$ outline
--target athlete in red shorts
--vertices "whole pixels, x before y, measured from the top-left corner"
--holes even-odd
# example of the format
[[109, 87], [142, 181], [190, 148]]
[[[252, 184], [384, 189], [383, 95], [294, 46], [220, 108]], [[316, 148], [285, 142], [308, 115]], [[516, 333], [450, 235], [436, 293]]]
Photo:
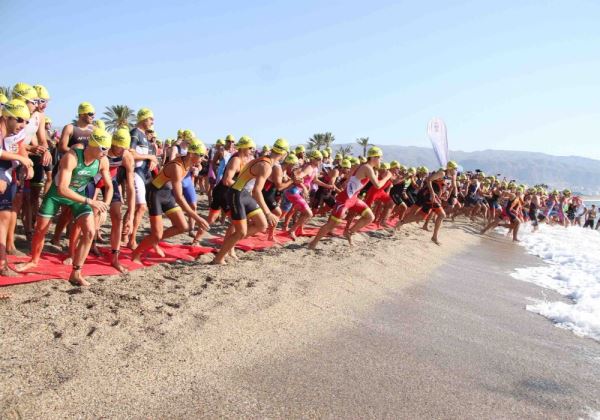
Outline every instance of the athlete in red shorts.
[[359, 193], [369, 181], [377, 188], [381, 188], [388, 180], [391, 176], [390, 172], [380, 180], [375, 173], [374, 168], [379, 166], [383, 153], [381, 149], [377, 147], [372, 147], [368, 152], [368, 158], [367, 162], [356, 167], [351, 174], [343, 189], [336, 197], [336, 203], [334, 208], [327, 223], [320, 228], [316, 236], [309, 244], [309, 249], [314, 249], [320, 240], [329, 233], [340, 223], [345, 219], [346, 215], [350, 212], [361, 215], [359, 219], [353, 226], [346, 230], [344, 235], [352, 246], [352, 235], [374, 220], [374, 216], [371, 210], [363, 201], [358, 198]]

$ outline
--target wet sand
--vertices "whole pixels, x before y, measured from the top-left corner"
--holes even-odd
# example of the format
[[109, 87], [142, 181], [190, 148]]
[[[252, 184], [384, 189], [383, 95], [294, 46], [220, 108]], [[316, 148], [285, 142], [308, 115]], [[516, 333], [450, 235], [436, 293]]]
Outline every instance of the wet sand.
[[[253, 414], [270, 417], [402, 418], [585, 418], [600, 409], [600, 345], [593, 340], [579, 338], [569, 331], [557, 328], [544, 318], [526, 311], [527, 297], [561, 299], [553, 293], [513, 279], [508, 274], [514, 264], [538, 264], [540, 260], [523, 254], [522, 250], [503, 240], [483, 239], [478, 247], [471, 247], [457, 258], [442, 265], [424, 281], [398, 292], [392, 299], [376, 307], [352, 327], [343, 329], [317, 346], [283, 359], [266, 359], [240, 372], [231, 381], [232, 396], [225, 411], [241, 413], [240, 407], [253, 402]], [[239, 398], [243, 390], [251, 390], [252, 400]]]
[[507, 274], [514, 262], [530, 263], [533, 259], [503, 240], [479, 238], [468, 224], [456, 223], [443, 232], [443, 248], [430, 243], [428, 234], [412, 225], [394, 239], [381, 231], [359, 236], [353, 249], [340, 239], [326, 240], [317, 252], [308, 251], [301, 241], [276, 249], [243, 255], [238, 263], [221, 268], [186, 262], [161, 265], [124, 276], [96, 279], [89, 290], [76, 289], [64, 282], [45, 282], [11, 288], [12, 300], [0, 303], [0, 418], [38, 417], [183, 418], [195, 417], [408, 417], [412, 418], [483, 417], [576, 417], [600, 406], [600, 345], [557, 328], [543, 318], [524, 310], [527, 296], [540, 297], [540, 288], [511, 279]]

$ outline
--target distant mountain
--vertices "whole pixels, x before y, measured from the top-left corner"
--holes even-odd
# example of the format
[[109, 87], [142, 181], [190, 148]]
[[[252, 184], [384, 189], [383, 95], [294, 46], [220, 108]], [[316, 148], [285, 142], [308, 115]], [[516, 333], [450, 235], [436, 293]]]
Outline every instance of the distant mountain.
[[[574, 191], [588, 195], [595, 195], [600, 194], [600, 160], [574, 156], [553, 156], [542, 153], [498, 150], [484, 150], [474, 152], [450, 151], [450, 158], [457, 161], [465, 170], [481, 169], [487, 174], [499, 174], [529, 185], [544, 183], [558, 189], [570, 188]], [[439, 165], [432, 149], [423, 147], [405, 146], [381, 146], [384, 152], [384, 161], [397, 160], [408, 166], [415, 166], [424, 165], [431, 169], [435, 168]], [[362, 149], [357, 145], [352, 145], [354, 155], [362, 154]], [[339, 147], [344, 145], [335, 144], [334, 151]]]

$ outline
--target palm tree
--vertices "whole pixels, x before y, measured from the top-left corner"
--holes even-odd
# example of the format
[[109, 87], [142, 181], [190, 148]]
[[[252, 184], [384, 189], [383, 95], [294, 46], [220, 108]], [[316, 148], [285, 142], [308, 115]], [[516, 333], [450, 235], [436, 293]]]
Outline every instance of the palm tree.
[[307, 143], [309, 152], [310, 151], [315, 150], [319, 150], [323, 147], [324, 143], [323, 139], [325, 134], [317, 133], [316, 134], [312, 134], [314, 135], [308, 139], [308, 143]]
[[106, 127], [107, 131], [113, 132], [122, 127], [132, 128], [135, 123], [135, 111], [127, 106], [125, 105], [115, 105], [107, 107], [103, 115], [102, 120], [106, 123]]
[[343, 159], [344, 159], [352, 154], [352, 145], [348, 145], [346, 146], [341, 146], [337, 149], [336, 154], [341, 154]]
[[335, 137], [330, 131], [325, 133], [319, 133], [313, 134], [313, 136], [308, 139], [308, 150], [319, 150], [324, 149], [331, 146], [331, 144], [335, 141]]
[[366, 156], [367, 154], [367, 148], [371, 145], [369, 142], [369, 137], [361, 137], [356, 140], [356, 143], [362, 147], [363, 149], [363, 156]]
[[324, 148], [331, 147], [331, 145], [335, 140], [335, 136], [330, 132], [326, 132], [323, 136], [323, 138]]
[[12, 90], [10, 87], [4, 87], [0, 86], [0, 93], [2, 93], [9, 99], [11, 98]]

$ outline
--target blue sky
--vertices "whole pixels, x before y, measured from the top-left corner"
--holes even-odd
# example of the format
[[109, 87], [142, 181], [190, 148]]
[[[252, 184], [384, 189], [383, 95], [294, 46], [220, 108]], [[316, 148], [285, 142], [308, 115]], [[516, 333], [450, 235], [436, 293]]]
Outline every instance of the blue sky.
[[123, 104], [154, 109], [159, 137], [173, 137], [178, 128], [192, 128], [207, 144], [228, 133], [250, 135], [261, 145], [283, 136], [293, 143], [302, 143], [315, 132], [332, 131], [340, 144], [368, 135], [373, 143], [429, 146], [424, 132], [429, 118], [440, 115], [447, 123], [450, 148], [459, 150], [506, 149], [541, 151], [561, 155], [581, 155], [600, 159], [600, 134], [592, 130], [600, 120], [600, 1], [480, 1], [408, 2], [321, 1], [191, 2], [144, 1], [62, 2], [1, 2], [0, 49], [9, 55], [0, 69], [0, 85], [11, 85], [19, 81], [45, 84], [53, 97], [47, 113], [61, 126], [73, 118], [79, 101], [91, 101], [99, 111], [108, 105]]

